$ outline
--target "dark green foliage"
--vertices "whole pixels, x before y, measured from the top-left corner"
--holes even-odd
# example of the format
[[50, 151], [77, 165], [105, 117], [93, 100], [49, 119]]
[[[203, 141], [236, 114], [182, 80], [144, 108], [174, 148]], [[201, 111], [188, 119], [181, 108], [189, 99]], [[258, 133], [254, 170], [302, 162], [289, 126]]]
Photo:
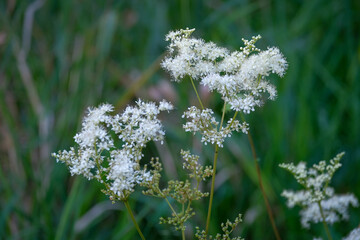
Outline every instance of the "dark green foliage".
[[[169, 83], [167, 74], [160, 70], [156, 60], [164, 53], [166, 44], [164, 37], [169, 30], [188, 27], [197, 29], [198, 36], [234, 50], [242, 46], [241, 37], [249, 39], [254, 35], [262, 34], [258, 47], [277, 46], [288, 60], [289, 68], [283, 80], [273, 76], [273, 81], [278, 88], [278, 98], [247, 117], [260, 160], [264, 183], [283, 239], [310, 239], [314, 236], [325, 236], [321, 226], [314, 226], [309, 232], [301, 229], [297, 209], [288, 210], [280, 194], [284, 188], [296, 189], [296, 183], [289, 174], [278, 167], [278, 163], [306, 161], [312, 164], [320, 159], [329, 159], [338, 152], [345, 151], [343, 166], [334, 177], [332, 184], [338, 193], [351, 192], [360, 197], [359, 176], [360, 162], [360, 31], [360, 2], [348, 0], [263, 1], [233, 0], [224, 1], [214, 0], [192, 1], [188, 0], [78, 1], [69, 0], [25, 1], [0, 1], [0, 239], [137, 239], [137, 234], [122, 204], [108, 205], [109, 200], [100, 191], [101, 187], [80, 177], [70, 177], [66, 168], [49, 156], [51, 152], [67, 148], [73, 144], [73, 136], [78, 131], [86, 107], [104, 102], [115, 104], [120, 108], [139, 97], [149, 100], [168, 99], [178, 108], [165, 119], [167, 134], [165, 145], [148, 148], [144, 159], [158, 155], [163, 163], [165, 176], [181, 179], [181, 161], [177, 161], [180, 149], [190, 149], [208, 163], [212, 162], [213, 148], [200, 146], [198, 138], [181, 130], [181, 114], [190, 104], [197, 104], [190, 85]], [[257, 183], [255, 170], [246, 136], [236, 133], [225, 145], [219, 155], [217, 185], [215, 192], [210, 234], [220, 232], [220, 223], [236, 217], [239, 212], [245, 216], [233, 234], [248, 239], [274, 239]], [[144, 234], [150, 239], [180, 239], [179, 235], [167, 225], [158, 225], [158, 218], [169, 213], [161, 200], [135, 194], [130, 200]], [[334, 239], [339, 239], [360, 223], [360, 209], [351, 211], [350, 221], [330, 227]], [[208, 201], [205, 197], [201, 203], [194, 203], [194, 209], [198, 209], [186, 231], [195, 231], [194, 226], [205, 222]], [[205, 91], [200, 91], [205, 105], [221, 111], [219, 96], [208, 95]], [[205, 183], [202, 187], [203, 193], [211, 189]], [[36, 10], [31, 26], [31, 9]]]

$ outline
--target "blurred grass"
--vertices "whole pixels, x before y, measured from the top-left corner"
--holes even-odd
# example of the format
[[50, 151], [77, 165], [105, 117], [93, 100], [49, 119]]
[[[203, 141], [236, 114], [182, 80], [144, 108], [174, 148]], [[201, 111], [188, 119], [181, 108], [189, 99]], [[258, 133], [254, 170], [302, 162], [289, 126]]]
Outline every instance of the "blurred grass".
[[[323, 234], [322, 226], [314, 226], [309, 232], [301, 229], [297, 209], [288, 210], [280, 193], [285, 188], [297, 188], [296, 183], [288, 173], [278, 168], [278, 163], [305, 160], [310, 164], [323, 159], [329, 159], [340, 151], [346, 151], [341, 170], [336, 174], [333, 183], [338, 192], [354, 192], [359, 198], [360, 138], [360, 68], [360, 3], [356, 1], [316, 0], [294, 1], [240, 1], [147, 1], [73, 1], [69, 0], [27, 1], [0, 1], [0, 184], [0, 239], [136, 239], [137, 235], [121, 204], [109, 207], [107, 198], [103, 196], [98, 185], [77, 177], [70, 177], [66, 168], [50, 157], [50, 153], [70, 146], [86, 108], [104, 102], [117, 104], [119, 110], [138, 97], [154, 100], [165, 98], [174, 102], [179, 111], [165, 116], [167, 133], [167, 144], [162, 147], [151, 147], [146, 156], [153, 154], [163, 156], [166, 176], [173, 176], [173, 165], [180, 167], [179, 149], [191, 148], [204, 156], [203, 161], [211, 161], [214, 149], [200, 146], [196, 139], [181, 131], [181, 111], [196, 100], [188, 85], [168, 83], [168, 75], [158, 69], [158, 58], [165, 52], [164, 36], [169, 30], [188, 27], [197, 27], [196, 35], [236, 50], [242, 44], [241, 39], [260, 34], [264, 37], [259, 43], [259, 47], [278, 46], [287, 58], [289, 69], [284, 79], [273, 78], [279, 90], [279, 97], [248, 117], [266, 184], [280, 230], [283, 239], [306, 239]], [[215, 232], [221, 222], [235, 217], [238, 212], [244, 213], [244, 220], [238, 232], [247, 239], [272, 239], [272, 233], [259, 189], [246, 137], [236, 134], [220, 153], [218, 188], [215, 194], [213, 219], [211, 229]], [[166, 226], [158, 225], [158, 216], [170, 214], [163, 202], [135, 194], [131, 203], [149, 240], [179, 238], [179, 234]], [[334, 225], [331, 230], [337, 240], [360, 223], [360, 209], [352, 209], [350, 221]], [[198, 204], [199, 210], [193, 221], [194, 225], [202, 223], [206, 213], [207, 200]], [[203, 93], [206, 105], [220, 107], [218, 97], [212, 98]]]

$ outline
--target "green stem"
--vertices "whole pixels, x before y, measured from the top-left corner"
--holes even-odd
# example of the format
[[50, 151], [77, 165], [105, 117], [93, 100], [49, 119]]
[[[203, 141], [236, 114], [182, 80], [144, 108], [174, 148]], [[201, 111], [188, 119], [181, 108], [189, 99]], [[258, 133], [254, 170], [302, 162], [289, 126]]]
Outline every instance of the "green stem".
[[325, 218], [321, 204], [320, 200], [318, 203], [317, 201], [319, 208], [322, 219], [322, 222], [324, 226], [327, 236], [329, 240], [332, 240], [332, 238], [327, 224], [325, 220]]
[[281, 240], [277, 227], [276, 227], [272, 211], [266, 194], [264, 189], [262, 180], [260, 168], [257, 160], [257, 156], [253, 141], [250, 132], [248, 132], [248, 138], [251, 148], [252, 153], [254, 160], [256, 168], [257, 176], [258, 176], [259, 186], [265, 202], [266, 207], [271, 223], [275, 236], [277, 240]]
[[[176, 218], [178, 218], [178, 216], [176, 212], [172, 206], [171, 204], [165, 196], [164, 198], [165, 200], [172, 211]], [[182, 239], [183, 240], [185, 240], [185, 228], [184, 230], [183, 225], [181, 225]]]
[[176, 212], [172, 206], [171, 204], [165, 196], [164, 198], [165, 200], [172, 211], [175, 216], [178, 217]]
[[145, 240], [145, 238], [140, 229], [137, 223], [133, 213], [127, 200], [125, 200], [124, 203], [127, 209], [128, 213], [129, 213], [132, 220], [135, 226], [135, 227], [139, 234], [142, 240]]
[[225, 115], [226, 107], [226, 101], [224, 101], [223, 109], [222, 112], [222, 116], [219, 128], [219, 132], [222, 128], [222, 127]]
[[228, 127], [228, 128], [232, 128], [231, 127], [234, 121], [235, 120], [238, 113], [238, 112], [237, 110], [234, 114], [234, 115], [231, 122]]
[[204, 107], [201, 100], [196, 88], [193, 80], [191, 77], [189, 77], [191, 81], [193, 88], [197, 96], [197, 97], [202, 109], [204, 109]]
[[[208, 211], [206, 223], [206, 228], [205, 230], [207, 236], [209, 228], [211, 215], [212, 206], [214, 191], [215, 182], [216, 170], [218, 155], [218, 151], [219, 147], [217, 143], [215, 146], [215, 151], [213, 165], [213, 169], [212, 178], [210, 195]], [[225, 115], [226, 106], [226, 102], [224, 102], [223, 110], [222, 114], [221, 123], [220, 121], [219, 131], [221, 130], [223, 123]]]
[[209, 203], [208, 210], [207, 218], [206, 223], [206, 228], [205, 230], [207, 236], [209, 228], [211, 214], [212, 204], [214, 192], [215, 178], [216, 173], [216, 169], [218, 154], [218, 146], [216, 143], [215, 147], [215, 151], [213, 165], [213, 169], [212, 178], [211, 187]]

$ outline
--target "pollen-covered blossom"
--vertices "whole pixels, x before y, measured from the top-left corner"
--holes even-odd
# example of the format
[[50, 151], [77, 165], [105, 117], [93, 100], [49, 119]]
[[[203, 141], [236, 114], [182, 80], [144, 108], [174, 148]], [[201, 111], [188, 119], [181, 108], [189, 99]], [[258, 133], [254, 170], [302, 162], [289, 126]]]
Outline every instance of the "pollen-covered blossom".
[[[172, 109], [172, 105], [165, 101], [161, 102], [158, 107], [154, 102], [146, 103], [138, 99], [136, 107], [128, 106], [122, 114], [118, 114], [114, 116], [110, 115], [114, 108], [108, 104], [101, 105], [97, 108], [89, 108], [87, 116], [83, 119], [82, 130], [74, 137], [77, 147], [71, 147], [69, 151], [65, 150], [53, 154], [57, 161], [61, 161], [67, 164], [72, 175], [82, 175], [90, 179], [94, 178], [106, 186], [105, 193], [109, 195], [112, 200], [125, 200], [130, 193], [134, 191], [134, 187], [142, 182], [151, 179], [150, 173], [141, 169], [140, 162], [142, 156], [142, 150], [149, 141], [162, 141], [165, 134], [160, 121], [156, 116], [162, 111], [167, 111]], [[122, 142], [122, 146], [116, 146], [114, 142], [113, 136], [116, 136]]]
[[183, 117], [192, 120], [187, 122], [183, 127], [186, 132], [191, 132], [195, 135], [196, 132], [200, 132], [202, 136], [201, 143], [202, 141], [206, 145], [207, 143], [216, 144], [220, 147], [223, 147], [223, 143], [226, 137], [230, 137], [233, 131], [242, 131], [246, 133], [248, 130], [248, 124], [244, 122], [242, 125], [239, 121], [230, 119], [225, 127], [224, 127], [219, 130], [217, 130], [218, 123], [213, 115], [215, 113], [211, 109], [207, 109], [201, 110], [194, 106], [188, 107], [188, 111], [184, 112]]
[[360, 227], [359, 227], [355, 229], [350, 232], [350, 234], [346, 237], [342, 239], [344, 240], [359, 240], [360, 238]]
[[247, 114], [255, 110], [255, 107], [263, 105], [263, 93], [267, 92], [270, 100], [276, 99], [276, 88], [265, 79], [272, 73], [274, 73], [282, 77], [287, 67], [287, 63], [284, 57], [278, 49], [274, 47], [269, 48], [265, 51], [261, 51], [255, 47], [256, 41], [260, 39], [260, 36], [254, 37], [249, 41], [243, 39], [245, 46], [238, 51], [231, 52], [224, 48], [219, 47], [215, 44], [211, 42], [207, 43], [203, 40], [189, 37], [195, 29], [170, 32], [165, 39], [170, 42], [169, 49], [170, 55], [162, 63], [162, 67], [170, 72], [175, 81], [179, 81], [186, 76], [190, 76], [194, 79], [199, 80], [201, 84], [209, 87], [210, 91], [215, 91], [221, 94], [223, 99], [230, 105], [231, 109], [242, 112]]
[[228, 51], [224, 48], [217, 47], [213, 42], [207, 43], [201, 39], [190, 38], [191, 33], [196, 29], [185, 29], [187, 30], [172, 31], [167, 34], [166, 40], [170, 42], [169, 51], [173, 56], [165, 58], [161, 66], [169, 71], [175, 81], [179, 81], [186, 76], [190, 76], [195, 79], [197, 79], [215, 71], [216, 71], [214, 62], [221, 58], [221, 59], [228, 55]]
[[145, 144], [151, 140], [158, 141], [162, 141], [164, 134], [161, 123], [157, 116], [161, 111], [168, 111], [172, 109], [172, 105], [170, 103], [163, 101], [161, 102], [159, 107], [153, 102], [146, 103], [140, 100], [136, 101], [137, 107], [128, 106], [125, 110], [121, 115], [115, 115], [112, 122], [112, 129], [119, 137], [124, 143], [123, 147], [139, 147], [141, 148], [145, 146]]
[[[280, 167], [284, 168], [293, 174], [298, 183], [304, 187], [304, 190], [295, 191], [287, 190], [283, 191], [282, 196], [287, 197], [287, 205], [291, 208], [298, 205], [304, 208], [300, 211], [302, 227], [308, 228], [310, 222], [317, 223], [323, 221], [322, 216], [323, 213], [326, 222], [332, 224], [335, 222], [348, 219], [348, 206], [358, 207], [358, 199], [352, 194], [346, 194], [340, 195], [334, 194], [334, 189], [328, 186], [336, 170], [341, 167], [340, 160], [345, 153], [340, 153], [334, 158], [330, 160], [330, 164], [327, 165], [325, 161], [320, 161], [319, 164], [314, 164], [311, 168], [307, 168], [305, 163], [301, 162], [296, 166], [292, 163], [288, 164], [280, 164]], [[319, 205], [321, 205], [322, 211], [322, 215], [321, 213]]]
[[106, 179], [111, 182], [110, 185], [110, 190], [117, 196], [121, 199], [125, 199], [128, 194], [131, 193], [136, 185], [142, 183], [143, 181], [147, 181], [151, 179], [150, 173], [144, 170], [140, 170], [140, 165], [134, 160], [130, 152], [124, 148], [120, 150], [114, 150], [110, 152], [110, 157], [108, 170], [108, 174], [106, 175]]
[[105, 158], [101, 154], [102, 151], [108, 150], [114, 146], [113, 140], [108, 133], [107, 128], [111, 122], [111, 117], [107, 114], [113, 111], [113, 106], [107, 104], [103, 104], [96, 108], [89, 108], [87, 116], [84, 119], [82, 123], [82, 130], [74, 136], [75, 143], [79, 146], [77, 148], [71, 147], [69, 151], [64, 150], [52, 155], [59, 161], [63, 161], [68, 165], [71, 175], [82, 175], [90, 179], [99, 173], [93, 171], [96, 167], [96, 161], [101, 164]]

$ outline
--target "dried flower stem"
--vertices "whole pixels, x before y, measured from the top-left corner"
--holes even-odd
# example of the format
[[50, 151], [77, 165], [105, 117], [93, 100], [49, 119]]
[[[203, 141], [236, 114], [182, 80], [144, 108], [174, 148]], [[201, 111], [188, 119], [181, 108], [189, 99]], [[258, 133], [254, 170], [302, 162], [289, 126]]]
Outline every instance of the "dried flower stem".
[[131, 218], [135, 226], [135, 227], [139, 234], [142, 240], [145, 240], [145, 238], [140, 229], [137, 223], [133, 213], [127, 200], [125, 201], [124, 202], [124, 203]]
[[325, 220], [325, 218], [321, 204], [321, 201], [316, 202], [318, 203], [319, 208], [322, 219], [323, 224], [328, 238], [330, 240], [332, 240], [332, 238], [327, 224]]
[[263, 196], [268, 214], [271, 222], [271, 224], [277, 240], [281, 240], [277, 227], [276, 227], [272, 211], [264, 189], [262, 180], [260, 168], [257, 160], [257, 156], [253, 141], [251, 134], [248, 131], [248, 138], [250, 145], [251, 149], [255, 164], [257, 174], [259, 183], [259, 186]]

